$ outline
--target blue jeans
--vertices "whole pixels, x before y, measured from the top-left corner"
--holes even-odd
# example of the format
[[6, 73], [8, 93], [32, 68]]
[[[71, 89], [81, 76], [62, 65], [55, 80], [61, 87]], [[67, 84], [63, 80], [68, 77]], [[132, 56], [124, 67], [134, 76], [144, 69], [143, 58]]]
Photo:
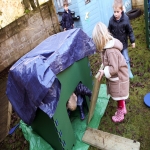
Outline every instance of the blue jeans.
[[127, 48], [121, 51], [121, 52], [125, 59], [127, 64], [130, 62], [130, 59], [128, 55], [128, 49]]
[[130, 64], [130, 59], [128, 55], [128, 49], [124, 49], [123, 51], [122, 49], [122, 54], [124, 57], [126, 61], [128, 67], [129, 77], [132, 78], [133, 78], [133, 75], [131, 71]]

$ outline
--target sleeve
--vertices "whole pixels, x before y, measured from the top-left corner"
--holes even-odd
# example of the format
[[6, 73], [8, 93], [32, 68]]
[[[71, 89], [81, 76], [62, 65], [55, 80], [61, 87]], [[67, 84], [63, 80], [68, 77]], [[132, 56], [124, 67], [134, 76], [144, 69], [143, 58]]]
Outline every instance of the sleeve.
[[112, 27], [113, 21], [113, 17], [112, 17], [109, 19], [108, 30], [111, 34], [112, 32]]
[[110, 21], [109, 19], [108, 29], [111, 34], [111, 26]]
[[61, 20], [63, 30], [65, 27], [66, 29], [66, 22], [65, 24], [66, 20], [65, 22], [66, 18], [65, 20], [65, 14], [63, 12], [62, 18], [62, 22]]
[[109, 78], [114, 75], [118, 73], [118, 68], [119, 66], [118, 61], [119, 63], [119, 58], [118, 54], [114, 53], [116, 52], [111, 52], [110, 54], [109, 52], [108, 59], [108, 66], [105, 66], [104, 71], [105, 77], [108, 78]]
[[70, 10], [70, 15], [72, 19], [72, 26], [74, 23], [74, 21]]
[[73, 17], [72, 16], [72, 26], [74, 23]]
[[127, 19], [126, 31], [129, 37], [131, 43], [134, 43], [135, 42], [135, 38], [132, 27], [131, 27], [129, 19]]

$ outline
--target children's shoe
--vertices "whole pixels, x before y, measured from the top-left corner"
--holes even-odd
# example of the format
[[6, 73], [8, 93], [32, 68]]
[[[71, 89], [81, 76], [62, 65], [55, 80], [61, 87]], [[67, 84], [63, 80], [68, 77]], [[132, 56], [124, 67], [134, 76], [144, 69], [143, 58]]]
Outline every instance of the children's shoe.
[[[123, 104], [124, 105], [122, 109], [125, 116], [127, 114], [127, 109], [126, 109], [125, 101], [123, 101]], [[117, 111], [115, 112], [115, 115], [117, 114]], [[117, 109], [118, 110], [118, 109]]]
[[124, 120], [124, 113], [123, 109], [117, 109], [117, 111], [115, 115], [116, 116], [112, 116], [112, 121], [116, 123], [121, 122]]
[[125, 100], [123, 101], [124, 105], [123, 110], [125, 116], [127, 114], [126, 103], [125, 105]]
[[[125, 116], [127, 114], [127, 110], [125, 105], [124, 108], [122, 110]], [[115, 115], [117, 114], [118, 108], [117, 111], [116, 110]]]

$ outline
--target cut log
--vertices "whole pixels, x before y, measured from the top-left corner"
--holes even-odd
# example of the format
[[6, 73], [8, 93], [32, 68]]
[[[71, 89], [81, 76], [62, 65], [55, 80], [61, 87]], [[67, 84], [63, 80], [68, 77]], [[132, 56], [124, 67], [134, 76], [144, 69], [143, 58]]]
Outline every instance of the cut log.
[[122, 137], [99, 130], [90, 128], [88, 128], [85, 132], [85, 134], [83, 136], [82, 141], [99, 149], [106, 150], [140, 150], [140, 143], [136, 141]]

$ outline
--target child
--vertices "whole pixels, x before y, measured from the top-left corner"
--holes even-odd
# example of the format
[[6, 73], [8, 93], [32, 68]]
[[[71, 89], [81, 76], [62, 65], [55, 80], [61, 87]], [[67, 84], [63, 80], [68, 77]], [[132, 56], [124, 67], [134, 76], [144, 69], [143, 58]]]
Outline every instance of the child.
[[117, 101], [118, 104], [117, 111], [113, 117], [112, 118], [113, 122], [120, 122], [124, 120], [124, 116], [127, 112], [125, 104], [125, 99], [127, 99], [129, 95], [129, 78], [127, 65], [125, 60], [123, 56], [120, 51], [122, 50], [123, 46], [121, 42], [117, 39], [113, 38], [108, 31], [107, 27], [102, 23], [100, 22], [96, 24], [96, 25], [94, 28], [92, 37], [98, 51], [102, 52], [101, 53], [102, 62], [104, 67], [104, 70], [99, 70], [100, 74], [99, 80], [101, 78], [103, 74], [105, 75], [107, 84], [107, 91], [110, 95], [113, 100]]
[[85, 119], [84, 108], [84, 104], [88, 105], [86, 103], [86, 97], [84, 96], [88, 96], [90, 101], [92, 93], [92, 92], [80, 81], [76, 88], [74, 92], [70, 97], [67, 103], [67, 109], [69, 116], [72, 110], [73, 112], [78, 106], [80, 113], [80, 119], [83, 120]]
[[62, 19], [61, 24], [64, 31], [66, 30], [73, 29], [74, 25], [74, 23], [71, 12], [68, 8], [68, 2], [66, 1], [63, 2], [64, 11], [62, 15]]
[[123, 5], [122, 2], [117, 2], [115, 1], [113, 6], [114, 14], [110, 19], [109, 21], [109, 25], [108, 27], [109, 31], [113, 36], [113, 37], [118, 39], [122, 42], [123, 46], [123, 48], [122, 53], [125, 59], [128, 66], [129, 76], [131, 78], [133, 78], [133, 75], [130, 68], [130, 59], [128, 55], [128, 35], [130, 40], [130, 41], [132, 45], [132, 48], [135, 48], [135, 39], [132, 28], [130, 24], [128, 16], [124, 13], [123, 9]]

